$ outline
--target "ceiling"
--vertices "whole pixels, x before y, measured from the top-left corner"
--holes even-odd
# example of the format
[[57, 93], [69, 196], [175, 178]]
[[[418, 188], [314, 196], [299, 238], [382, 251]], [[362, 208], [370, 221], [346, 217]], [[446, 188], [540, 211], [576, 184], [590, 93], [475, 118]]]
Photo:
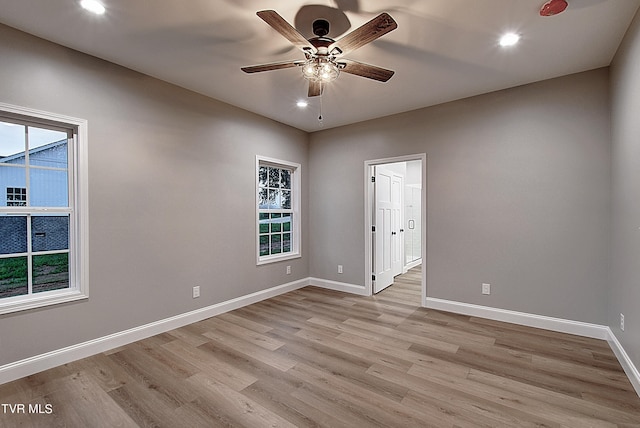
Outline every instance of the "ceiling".
[[[609, 65], [639, 5], [640, 0], [570, 0], [566, 12], [550, 17], [540, 17], [538, 11], [546, 0], [335, 0], [331, 1], [253, 0], [101, 0], [107, 10], [103, 16], [90, 15], [78, 6], [78, 0], [0, 0], [0, 22], [38, 36], [183, 87], [309, 132], [376, 118], [528, 83]], [[399, 28], [346, 56], [351, 59], [395, 70], [395, 74], [386, 84], [343, 73], [304, 109], [296, 106], [298, 100], [307, 98], [307, 85], [298, 67], [255, 74], [244, 74], [239, 67], [271, 62], [304, 58], [303, 54], [255, 14], [261, 9], [274, 9], [306, 37], [311, 37], [311, 20], [322, 17], [333, 23], [329, 36], [336, 39], [363, 24], [382, 12], [388, 12], [396, 21]], [[519, 45], [501, 49], [497, 40], [504, 31], [515, 31], [522, 36]], [[323, 120], [318, 119], [321, 108]]]

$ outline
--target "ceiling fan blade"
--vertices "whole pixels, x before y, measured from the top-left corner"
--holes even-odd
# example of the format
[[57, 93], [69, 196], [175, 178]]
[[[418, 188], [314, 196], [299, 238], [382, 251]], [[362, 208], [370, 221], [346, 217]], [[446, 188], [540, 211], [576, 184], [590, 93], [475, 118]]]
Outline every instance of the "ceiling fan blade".
[[268, 71], [290, 68], [298, 66], [304, 63], [304, 61], [295, 60], [290, 60], [288, 61], [276, 62], [253, 66], [241, 67], [241, 70], [247, 73], [252, 73]]
[[397, 28], [397, 24], [393, 18], [386, 13], [382, 13], [370, 21], [364, 24], [355, 30], [333, 43], [327, 48], [330, 53], [337, 47], [342, 55], [354, 50], [371, 42], [385, 34]]
[[394, 71], [375, 66], [346, 59], [341, 59], [337, 62], [341, 67], [341, 72], [347, 73], [367, 78], [383, 82], [387, 81], [394, 75]]
[[304, 51], [310, 50], [311, 52], [315, 52], [315, 47], [301, 34], [274, 10], [257, 11], [257, 15], [269, 25], [283, 36], [296, 47]]
[[309, 80], [308, 98], [309, 97], [321, 96], [323, 90], [323, 86], [321, 82], [317, 81]]

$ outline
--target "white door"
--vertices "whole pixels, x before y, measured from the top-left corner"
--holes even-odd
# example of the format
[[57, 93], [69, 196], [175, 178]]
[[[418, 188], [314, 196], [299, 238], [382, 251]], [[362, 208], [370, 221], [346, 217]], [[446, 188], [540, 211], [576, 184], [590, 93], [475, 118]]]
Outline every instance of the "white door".
[[383, 166], [375, 166], [374, 196], [374, 229], [374, 243], [375, 241], [373, 260], [375, 279], [373, 283], [373, 292], [378, 293], [393, 283], [394, 276], [402, 272], [402, 247], [401, 243], [402, 213], [402, 202], [401, 193], [403, 186], [402, 177]]

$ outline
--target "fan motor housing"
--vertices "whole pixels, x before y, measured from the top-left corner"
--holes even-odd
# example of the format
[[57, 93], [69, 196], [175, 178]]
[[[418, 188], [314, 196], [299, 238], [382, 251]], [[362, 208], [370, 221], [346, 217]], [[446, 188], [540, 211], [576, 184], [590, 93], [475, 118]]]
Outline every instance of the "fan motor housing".
[[[333, 43], [334, 43], [334, 40], [326, 37], [314, 37], [316, 38], [309, 39], [309, 41], [316, 49], [320, 50], [320, 48], [327, 48]], [[318, 52], [318, 53], [322, 53], [323, 52]], [[324, 52], [326, 52], [326, 49], [325, 50]]]
[[317, 19], [312, 23], [313, 33], [314, 34], [319, 37], [323, 37], [329, 34], [330, 24], [327, 20], [323, 19]]

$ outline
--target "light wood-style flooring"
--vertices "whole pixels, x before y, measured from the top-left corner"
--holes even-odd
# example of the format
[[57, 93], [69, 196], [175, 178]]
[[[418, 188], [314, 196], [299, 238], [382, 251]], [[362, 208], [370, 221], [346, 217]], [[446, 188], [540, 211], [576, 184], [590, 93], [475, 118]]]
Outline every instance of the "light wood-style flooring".
[[398, 278], [396, 284], [374, 297], [362, 297], [309, 287], [0, 386], [0, 403], [23, 404], [53, 411], [49, 414], [11, 414], [0, 409], [0, 427], [289, 427], [617, 427], [640, 427], [640, 400], [606, 342], [421, 308], [420, 303], [420, 274], [419, 267]]

